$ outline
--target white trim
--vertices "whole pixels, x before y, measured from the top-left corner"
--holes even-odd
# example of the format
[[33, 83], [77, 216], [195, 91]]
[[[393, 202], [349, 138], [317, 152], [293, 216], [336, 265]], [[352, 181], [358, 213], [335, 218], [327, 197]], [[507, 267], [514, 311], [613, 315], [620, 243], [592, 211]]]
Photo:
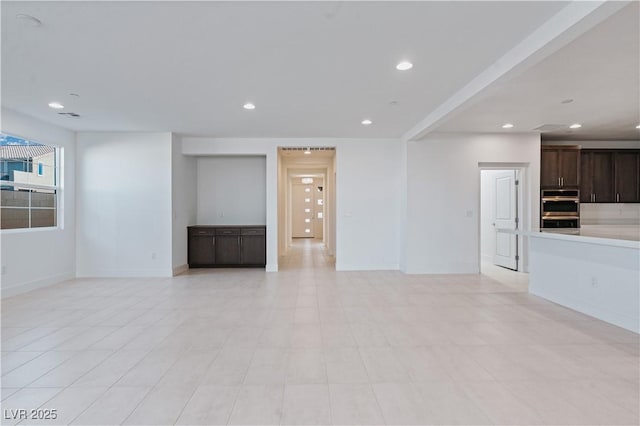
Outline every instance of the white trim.
[[16, 228], [4, 229], [0, 230], [0, 234], [13, 234], [24, 233], [37, 232], [50, 231], [63, 230], [59, 225], [54, 227], [45, 227], [23, 228]]
[[91, 272], [87, 273], [81, 271], [77, 273], [77, 278], [121, 278], [154, 277], [173, 277], [173, 268], [162, 268], [160, 269], [97, 269]]
[[75, 274], [71, 272], [66, 273], [18, 284], [5, 288], [1, 288], [0, 298], [4, 299], [5, 298], [42, 288], [54, 285], [64, 281], [70, 280], [75, 278]]
[[400, 271], [399, 264], [358, 264], [356, 265], [340, 263], [341, 262], [336, 261], [335, 268], [336, 271], [393, 271]]
[[265, 271], [268, 272], [278, 272], [278, 265], [277, 263], [273, 264], [270, 264], [268, 263], [265, 268]]
[[190, 269], [189, 268], [188, 264], [183, 264], [172, 268], [172, 276], [176, 276], [184, 273], [188, 271]]

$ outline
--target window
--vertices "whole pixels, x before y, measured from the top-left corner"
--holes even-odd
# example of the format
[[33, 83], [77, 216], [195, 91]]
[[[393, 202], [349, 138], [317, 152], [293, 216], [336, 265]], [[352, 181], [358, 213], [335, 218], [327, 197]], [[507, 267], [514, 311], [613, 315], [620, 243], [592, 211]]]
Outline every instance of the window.
[[56, 147], [0, 133], [0, 184], [1, 194], [0, 229], [25, 229], [57, 226], [58, 188], [57, 176], [58, 170], [58, 151]]

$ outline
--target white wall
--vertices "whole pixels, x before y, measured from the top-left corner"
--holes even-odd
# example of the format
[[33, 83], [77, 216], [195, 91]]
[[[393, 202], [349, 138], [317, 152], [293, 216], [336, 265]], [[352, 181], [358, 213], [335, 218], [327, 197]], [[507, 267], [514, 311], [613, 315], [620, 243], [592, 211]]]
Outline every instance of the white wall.
[[182, 155], [182, 140], [176, 135], [172, 135], [171, 156], [172, 186], [172, 266], [174, 275], [188, 269], [187, 260], [187, 226], [197, 224], [196, 217], [196, 187], [197, 183], [196, 176], [196, 158]]
[[537, 134], [433, 134], [423, 140], [408, 142], [407, 151], [407, 204], [406, 263], [404, 271], [408, 273], [479, 273], [480, 225], [478, 217], [480, 206], [480, 179], [479, 164], [497, 166], [499, 162], [506, 167], [528, 165], [523, 179], [527, 184], [522, 188], [528, 217], [522, 228], [527, 229], [539, 222], [539, 195], [540, 140]]
[[203, 225], [266, 225], [266, 156], [217, 156], [215, 157], [197, 157], [197, 223]]
[[77, 135], [77, 239], [77, 276], [172, 276], [172, 133], [81, 133]]
[[278, 247], [278, 205], [277, 198], [278, 182], [277, 146], [336, 146], [336, 188], [336, 268], [340, 270], [398, 269], [401, 177], [400, 169], [401, 161], [401, 141], [393, 139], [244, 139], [188, 138], [183, 139], [183, 153], [189, 155], [266, 155], [266, 215], [267, 237], [267, 271], [277, 271]]
[[336, 159], [336, 178], [336, 270], [382, 270], [399, 268], [402, 175], [401, 170], [402, 158], [401, 142], [397, 140], [367, 140], [369, 141], [337, 144]]
[[1, 276], [2, 297], [8, 296], [73, 278], [75, 274], [75, 169], [76, 144], [74, 132], [67, 130], [3, 108], [1, 128], [2, 132], [35, 141], [59, 146], [63, 148], [61, 189], [62, 211], [57, 229], [19, 230], [1, 231], [1, 261], [5, 274]]

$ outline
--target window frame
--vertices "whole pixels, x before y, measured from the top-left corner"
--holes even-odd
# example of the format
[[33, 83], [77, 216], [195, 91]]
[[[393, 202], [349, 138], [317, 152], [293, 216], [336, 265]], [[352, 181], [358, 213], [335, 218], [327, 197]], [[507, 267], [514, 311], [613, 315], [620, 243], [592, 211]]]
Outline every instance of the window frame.
[[[55, 225], [51, 226], [35, 227], [31, 227], [31, 213], [32, 207], [30, 202], [28, 207], [29, 213], [29, 227], [0, 229], [0, 234], [7, 234], [50, 231], [55, 230], [64, 229], [63, 222], [64, 218], [63, 213], [63, 196], [62, 198], [63, 183], [61, 179], [63, 175], [62, 168], [64, 163], [62, 158], [63, 152], [63, 148], [58, 145], [50, 143], [45, 143], [35, 139], [21, 136], [0, 130], [0, 134], [7, 136], [42, 145], [54, 148], [54, 157], [53, 172], [54, 184], [50, 186], [31, 183], [16, 182], [13, 180], [4, 180], [0, 181], [0, 185], [11, 186], [18, 186], [32, 190], [55, 190], [55, 206], [53, 209], [55, 213]], [[29, 159], [30, 166], [28, 171], [33, 173], [33, 157]], [[44, 169], [44, 163], [36, 162], [37, 172], [39, 172], [39, 165], [42, 164]], [[37, 173], [38, 176], [43, 176], [44, 174]]]

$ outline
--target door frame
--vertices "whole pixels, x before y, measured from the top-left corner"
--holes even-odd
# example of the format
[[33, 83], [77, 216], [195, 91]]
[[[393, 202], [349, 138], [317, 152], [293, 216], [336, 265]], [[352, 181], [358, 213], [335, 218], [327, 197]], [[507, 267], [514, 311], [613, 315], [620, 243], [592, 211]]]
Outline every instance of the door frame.
[[[531, 218], [530, 214], [532, 195], [529, 186], [531, 180], [529, 175], [530, 171], [530, 163], [518, 163], [480, 162], [478, 165], [478, 184], [477, 211], [479, 212], [477, 225], [478, 245], [478, 263], [480, 271], [482, 271], [482, 242], [481, 238], [482, 222], [482, 211], [481, 207], [482, 197], [482, 170], [516, 170], [518, 173], [518, 183], [517, 210], [519, 220], [518, 229], [523, 230], [531, 229]], [[528, 237], [521, 235], [517, 239], [517, 251], [519, 258], [517, 265], [517, 272], [528, 272], [529, 267], [528, 262]]]

